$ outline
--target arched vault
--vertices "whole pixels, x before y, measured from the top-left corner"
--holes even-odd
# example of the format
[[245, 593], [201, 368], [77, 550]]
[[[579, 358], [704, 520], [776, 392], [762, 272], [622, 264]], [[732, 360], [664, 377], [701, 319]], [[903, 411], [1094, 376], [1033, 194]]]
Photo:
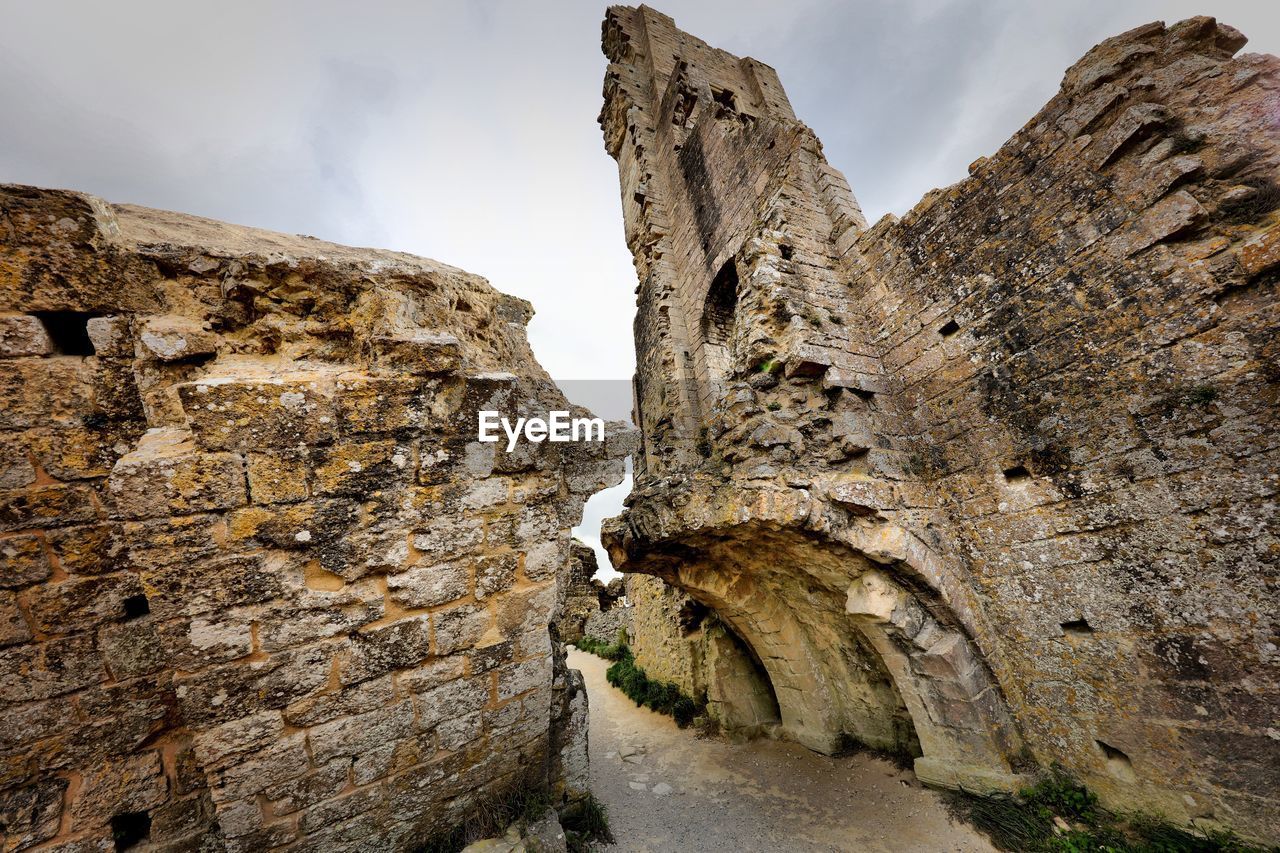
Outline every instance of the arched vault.
[[711, 608], [748, 644], [766, 671], [778, 700], [783, 735], [821, 752], [832, 753], [850, 739], [879, 748], [914, 752], [916, 774], [926, 783], [975, 790], [1008, 790], [1018, 786], [1023, 745], [998, 684], [974, 639], [972, 613], [951, 604], [958, 598], [936, 560], [921, 560], [909, 533], [883, 524], [846, 523], [824, 503], [799, 490], [764, 492], [734, 509], [711, 495], [690, 490], [676, 500], [636, 497], [625, 519], [608, 525], [605, 538], [617, 568], [656, 576]]

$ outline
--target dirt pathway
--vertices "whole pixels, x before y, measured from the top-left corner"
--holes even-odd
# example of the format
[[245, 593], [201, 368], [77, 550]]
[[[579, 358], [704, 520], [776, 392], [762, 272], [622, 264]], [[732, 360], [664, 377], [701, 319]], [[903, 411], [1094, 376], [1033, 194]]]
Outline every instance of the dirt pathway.
[[671, 719], [639, 707], [605, 681], [606, 661], [571, 648], [568, 665], [583, 671], [590, 700], [590, 761], [593, 793], [607, 805], [617, 845], [607, 850], [652, 853], [700, 853], [704, 851], [894, 851], [986, 853], [994, 848], [972, 828], [950, 822], [936, 793], [922, 788], [912, 774], [877, 758], [861, 755], [839, 758], [821, 756], [795, 744], [764, 740], [740, 745], [721, 739], [698, 739], [692, 730], [679, 730]]

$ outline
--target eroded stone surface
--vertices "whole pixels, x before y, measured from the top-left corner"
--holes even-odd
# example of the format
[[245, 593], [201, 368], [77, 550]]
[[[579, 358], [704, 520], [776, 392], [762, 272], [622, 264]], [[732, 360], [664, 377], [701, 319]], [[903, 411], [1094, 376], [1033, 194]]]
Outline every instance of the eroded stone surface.
[[112, 821], [139, 826], [156, 849], [259, 850], [288, 845], [328, 851], [409, 850], [464, 819], [475, 800], [520, 778], [541, 778], [576, 795], [585, 789], [585, 692], [561, 667], [550, 633], [570, 535], [588, 493], [620, 480], [630, 438], [617, 430], [607, 444], [547, 444], [475, 463], [476, 410], [487, 400], [526, 414], [571, 408], [532, 358], [523, 330], [531, 308], [459, 270], [413, 256], [344, 247], [107, 202], [74, 193], [5, 185], [0, 196], [0, 382], [5, 398], [0, 503], [0, 815], [6, 852], [45, 842], [60, 849], [112, 849]]
[[570, 544], [569, 569], [565, 586], [565, 601], [558, 624], [561, 639], [567, 643], [575, 643], [585, 635], [606, 642], [615, 642], [620, 630], [630, 631], [630, 610], [625, 601], [622, 579], [616, 578], [608, 585], [594, 577], [599, 568], [595, 552], [588, 546], [576, 540]]

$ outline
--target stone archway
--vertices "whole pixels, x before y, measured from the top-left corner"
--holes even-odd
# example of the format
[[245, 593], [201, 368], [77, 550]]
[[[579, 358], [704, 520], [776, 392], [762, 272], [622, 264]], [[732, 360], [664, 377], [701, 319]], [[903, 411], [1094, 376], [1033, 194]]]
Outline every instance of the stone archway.
[[[833, 753], [850, 739], [875, 747], [914, 755], [917, 777], [929, 784], [986, 791], [1015, 789], [1023, 783], [1016, 769], [1025, 750], [1002, 693], [972, 636], [972, 615], [953, 610], [954, 591], [928, 580], [938, 567], [911, 564], [893, 549], [871, 548], [869, 542], [884, 542], [884, 530], [871, 537], [806, 529], [799, 520], [817, 513], [803, 513], [783, 524], [789, 512], [776, 513], [780, 503], [759, 503], [709, 525], [710, 507], [632, 506], [630, 530], [614, 529], [609, 535], [614, 563], [622, 570], [655, 575], [712, 609], [754, 652], [771, 682], [779, 707], [782, 735], [822, 753]], [[696, 515], [701, 521], [689, 525], [679, 520]]]
[[972, 643], [960, 628], [943, 625], [906, 589], [882, 571], [874, 568], [858, 577], [849, 587], [845, 609], [875, 648], [892, 675], [911, 713], [924, 754], [915, 760], [915, 772], [922, 781], [943, 787], [1006, 788], [1012, 769], [1010, 761], [1020, 750], [1020, 741], [999, 690]]

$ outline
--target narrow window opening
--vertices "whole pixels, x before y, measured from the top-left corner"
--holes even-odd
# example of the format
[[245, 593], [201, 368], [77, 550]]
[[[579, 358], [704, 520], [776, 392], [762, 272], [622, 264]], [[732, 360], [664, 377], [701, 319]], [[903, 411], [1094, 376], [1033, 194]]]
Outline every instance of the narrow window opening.
[[1086, 619], [1081, 618], [1064, 622], [1060, 626], [1065, 636], [1085, 636], [1093, 633], [1093, 629]]
[[137, 594], [125, 598], [123, 602], [123, 610], [125, 619], [130, 620], [142, 617], [150, 613], [149, 603], [145, 594]]
[[114, 816], [111, 820], [111, 828], [115, 851], [124, 851], [132, 848], [149, 838], [151, 827], [151, 817], [145, 812], [128, 812]]
[[682, 605], [676, 617], [677, 623], [685, 637], [700, 629], [703, 621], [709, 612], [709, 608], [696, 600], [690, 599]]
[[713, 101], [716, 105], [716, 118], [725, 118], [737, 112], [736, 100], [733, 92], [729, 90], [718, 90], [712, 89]]
[[731, 257], [716, 275], [708, 291], [701, 324], [704, 342], [727, 347], [730, 339], [737, 305], [739, 281], [735, 261]]
[[793, 257], [794, 251], [792, 246], [784, 244], [779, 246], [782, 259], [787, 260], [791, 260]]
[[49, 337], [57, 354], [73, 356], [90, 356], [96, 354], [87, 329], [88, 321], [95, 315], [88, 312], [74, 311], [45, 311], [35, 313]]
[[950, 320], [938, 329], [938, 333], [944, 338], [951, 337], [959, 331], [959, 324], [954, 320]]
[[1003, 474], [1007, 482], [1011, 484], [1023, 484], [1030, 481], [1031, 475], [1029, 471], [1025, 466], [1017, 465], [1004, 470]]

